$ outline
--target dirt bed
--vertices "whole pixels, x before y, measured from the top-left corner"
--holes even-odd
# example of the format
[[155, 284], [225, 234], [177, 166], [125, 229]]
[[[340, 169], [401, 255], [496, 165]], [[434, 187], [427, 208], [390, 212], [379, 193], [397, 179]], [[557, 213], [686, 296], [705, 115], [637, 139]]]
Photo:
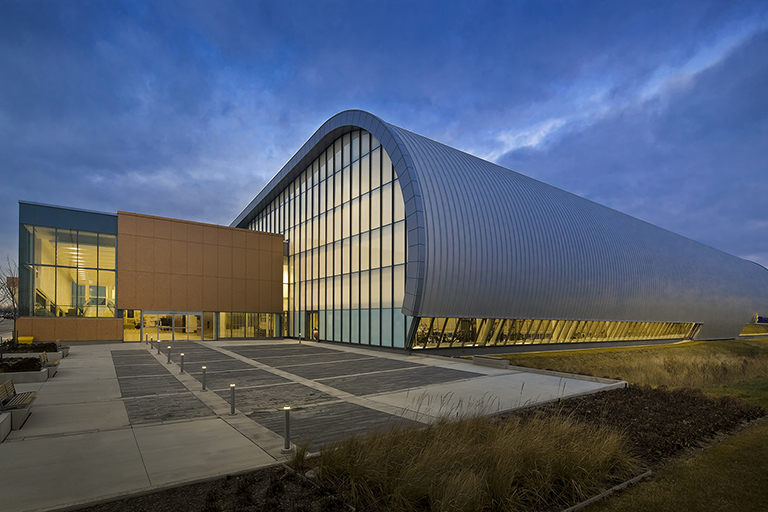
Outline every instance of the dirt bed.
[[[625, 431], [634, 455], [646, 466], [654, 468], [678, 457], [688, 449], [710, 442], [714, 437], [741, 427], [747, 422], [765, 416], [765, 411], [761, 408], [748, 405], [741, 399], [732, 397], [712, 398], [697, 390], [656, 388], [631, 386], [627, 388], [609, 391], [563, 401], [558, 404], [539, 406], [522, 411], [498, 416], [501, 421], [513, 415], [567, 415], [585, 422], [611, 425]], [[88, 512], [152, 512], [181, 511], [200, 512], [262, 510], [296, 512], [351, 510], [339, 500], [329, 495], [282, 467], [278, 466], [239, 476], [162, 491], [151, 495], [107, 503], [82, 509]]]

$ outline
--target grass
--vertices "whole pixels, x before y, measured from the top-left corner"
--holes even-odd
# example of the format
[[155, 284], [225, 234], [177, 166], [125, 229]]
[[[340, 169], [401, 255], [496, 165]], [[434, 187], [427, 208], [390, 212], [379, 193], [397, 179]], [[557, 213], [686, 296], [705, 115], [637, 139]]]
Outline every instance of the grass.
[[689, 342], [671, 345], [583, 350], [526, 354], [516, 354], [500, 356], [509, 360], [512, 365], [574, 373], [625, 380], [633, 384], [672, 387], [712, 388], [733, 385], [751, 379], [768, 376], [768, 339], [761, 339], [712, 342]]
[[[634, 384], [680, 388], [699, 388], [711, 395], [742, 397], [748, 403], [768, 408], [768, 338], [714, 342], [691, 342], [653, 347], [619, 348], [502, 356], [515, 365], [622, 379]], [[649, 480], [605, 501], [589, 507], [588, 511], [650, 511], [708, 510], [729, 511], [764, 510], [768, 501], [768, 488], [764, 485], [768, 472], [768, 422], [764, 422], [733, 436], [683, 461], [663, 468]]]
[[690, 510], [716, 510], [722, 512], [737, 512], [765, 510], [768, 503], [768, 487], [765, 483], [768, 472], [768, 425], [765, 421], [757, 426], [744, 431], [725, 440], [693, 457], [674, 465], [663, 468], [653, 478], [627, 490], [616, 496], [587, 508], [591, 512], [606, 512], [620, 511], [655, 512]]
[[365, 438], [352, 437], [333, 443], [320, 453], [317, 472], [321, 482], [342, 492], [344, 499], [356, 507], [401, 511], [428, 510], [443, 511], [524, 510], [548, 508], [555, 504], [564, 506], [575, 503], [633, 475], [638, 466], [628, 454], [624, 437], [608, 427], [597, 427], [562, 418], [536, 418], [501, 421], [490, 418], [473, 417], [455, 421], [441, 421], [425, 428], [401, 427], [375, 433]]

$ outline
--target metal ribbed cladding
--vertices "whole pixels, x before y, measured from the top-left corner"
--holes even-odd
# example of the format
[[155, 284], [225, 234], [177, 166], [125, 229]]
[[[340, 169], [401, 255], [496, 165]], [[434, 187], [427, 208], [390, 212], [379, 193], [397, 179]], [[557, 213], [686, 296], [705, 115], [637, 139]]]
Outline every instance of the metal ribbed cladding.
[[768, 311], [768, 269], [735, 257], [387, 123], [364, 111], [345, 111], [326, 121], [231, 225], [243, 227], [339, 135], [360, 127], [374, 134], [392, 159], [404, 196], [408, 245], [408, 265], [403, 313], [411, 316], [674, 322], [694, 322], [703, 324], [697, 339], [735, 337], [756, 313]]
[[755, 312], [768, 310], [768, 270], [693, 241], [400, 128], [389, 125], [405, 146], [414, 163], [423, 199], [426, 240], [426, 277], [418, 317], [535, 318], [703, 323], [699, 338], [736, 337]]

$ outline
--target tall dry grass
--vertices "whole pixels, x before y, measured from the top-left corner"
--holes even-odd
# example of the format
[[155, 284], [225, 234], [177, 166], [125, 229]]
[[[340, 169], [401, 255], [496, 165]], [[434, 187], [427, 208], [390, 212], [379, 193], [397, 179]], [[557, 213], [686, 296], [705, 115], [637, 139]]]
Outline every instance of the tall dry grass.
[[346, 500], [357, 507], [402, 511], [433, 510], [438, 511], [528, 510], [576, 503], [605, 489], [607, 484], [625, 480], [636, 470], [636, 462], [628, 455], [622, 435], [607, 428], [599, 428], [558, 417], [500, 421], [489, 418], [474, 417], [452, 422], [444, 420], [425, 428], [401, 427], [375, 433], [365, 438], [353, 437], [331, 444], [320, 453], [317, 472], [321, 481], [341, 490]]
[[511, 364], [566, 372], [621, 379], [634, 384], [655, 386], [709, 388], [730, 385], [753, 378], [768, 376], [768, 340], [751, 340], [723, 342], [698, 342], [682, 345], [647, 348], [624, 348], [558, 353], [502, 356], [509, 359]]

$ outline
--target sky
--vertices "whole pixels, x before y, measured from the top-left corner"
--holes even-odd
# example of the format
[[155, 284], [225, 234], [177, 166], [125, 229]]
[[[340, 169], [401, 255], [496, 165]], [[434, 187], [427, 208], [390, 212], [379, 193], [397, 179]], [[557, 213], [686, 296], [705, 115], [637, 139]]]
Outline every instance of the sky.
[[392, 123], [729, 253], [768, 265], [768, 1], [547, 2], [359, 1], [70, 1], [0, 0], [0, 260], [17, 258], [18, 200], [110, 212], [127, 211], [228, 225], [324, 121], [344, 109], [364, 109]]

